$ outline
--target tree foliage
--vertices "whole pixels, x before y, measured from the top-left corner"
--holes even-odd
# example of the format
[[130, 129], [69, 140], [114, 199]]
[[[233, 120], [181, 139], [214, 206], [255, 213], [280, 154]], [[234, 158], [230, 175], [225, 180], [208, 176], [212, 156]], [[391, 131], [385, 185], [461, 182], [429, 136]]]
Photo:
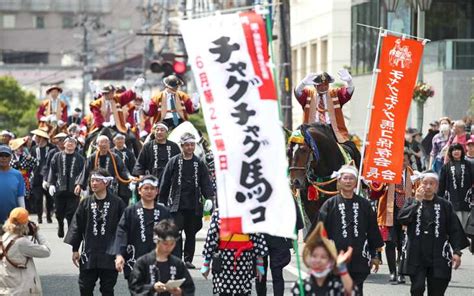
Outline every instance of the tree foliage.
[[193, 124], [195, 128], [202, 132], [203, 136], [208, 140], [208, 135], [205, 123], [203, 116], [202, 109], [200, 109], [198, 113], [193, 114], [189, 117], [189, 121]]
[[18, 136], [24, 136], [31, 130], [37, 127], [37, 122], [35, 117], [35, 113], [38, 106], [38, 102], [36, 98], [32, 93], [24, 91], [13, 77], [9, 76], [0, 76], [0, 130], [7, 129], [13, 132]]

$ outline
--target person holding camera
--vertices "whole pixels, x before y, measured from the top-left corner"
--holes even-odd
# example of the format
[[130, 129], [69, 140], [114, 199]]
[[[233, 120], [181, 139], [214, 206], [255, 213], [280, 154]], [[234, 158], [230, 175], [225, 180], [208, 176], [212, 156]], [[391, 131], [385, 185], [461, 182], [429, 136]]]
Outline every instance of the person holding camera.
[[50, 256], [51, 251], [48, 243], [43, 235], [39, 233], [38, 228], [33, 222], [29, 222], [29, 214], [27, 210], [18, 206], [10, 212], [9, 217], [3, 227], [4, 233], [0, 242], [0, 295], [30, 295], [28, 294], [42, 295], [42, 290], [39, 276], [36, 270], [33, 258], [45, 258]]

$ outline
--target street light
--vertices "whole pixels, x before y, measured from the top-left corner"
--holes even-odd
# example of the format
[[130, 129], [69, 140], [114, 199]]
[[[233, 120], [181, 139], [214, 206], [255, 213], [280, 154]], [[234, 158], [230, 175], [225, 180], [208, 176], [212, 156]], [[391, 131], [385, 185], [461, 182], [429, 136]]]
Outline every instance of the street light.
[[395, 12], [398, 6], [399, 0], [384, 0], [387, 11], [388, 12]]

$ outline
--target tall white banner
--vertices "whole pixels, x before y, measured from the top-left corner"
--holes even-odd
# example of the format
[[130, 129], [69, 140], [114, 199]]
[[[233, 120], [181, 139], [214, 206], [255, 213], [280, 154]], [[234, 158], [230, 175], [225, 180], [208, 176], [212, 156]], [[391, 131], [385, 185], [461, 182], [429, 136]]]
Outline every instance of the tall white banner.
[[201, 103], [215, 159], [219, 210], [221, 221], [221, 233], [264, 233], [285, 237], [294, 237], [296, 216], [295, 205], [288, 184], [284, 137], [279, 116], [277, 96], [271, 71], [269, 67], [269, 57], [264, 23], [261, 16], [255, 13], [242, 13], [181, 21], [181, 29], [189, 59], [201, 97]]

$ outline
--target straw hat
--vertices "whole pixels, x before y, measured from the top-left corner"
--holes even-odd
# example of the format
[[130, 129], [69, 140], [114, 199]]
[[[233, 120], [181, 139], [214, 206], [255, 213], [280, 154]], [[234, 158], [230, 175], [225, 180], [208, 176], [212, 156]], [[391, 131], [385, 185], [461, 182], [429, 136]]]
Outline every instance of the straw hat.
[[52, 90], [56, 89], [57, 90], [61, 93], [62, 93], [63, 89], [57, 85], [54, 85], [50, 87], [46, 90], [46, 94], [49, 94]]
[[330, 258], [335, 262], [337, 262], [337, 254], [338, 256], [337, 250], [335, 244], [333, 240], [328, 239], [326, 231], [322, 222], [318, 222], [318, 223], [313, 231], [306, 240], [306, 244], [303, 251], [303, 260], [305, 264], [307, 264], [306, 259], [310, 256], [314, 249], [320, 246], [324, 247], [328, 253]]
[[28, 139], [28, 137], [23, 137], [21, 138], [15, 139], [10, 141], [9, 144], [10, 148], [14, 151], [18, 149], [26, 143], [27, 143]]
[[50, 138], [48, 134], [45, 130], [41, 129], [36, 129], [32, 131], [31, 130], [31, 134], [48, 139]]

